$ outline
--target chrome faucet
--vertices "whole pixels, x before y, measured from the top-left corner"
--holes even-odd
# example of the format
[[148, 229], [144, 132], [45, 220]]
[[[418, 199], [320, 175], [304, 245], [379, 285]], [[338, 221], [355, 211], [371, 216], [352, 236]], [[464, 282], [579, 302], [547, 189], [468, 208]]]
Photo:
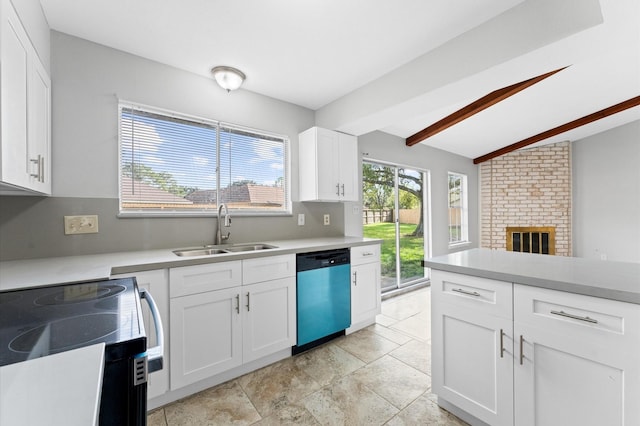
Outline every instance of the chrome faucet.
[[215, 240], [215, 244], [218, 245], [222, 244], [223, 241], [228, 240], [230, 236], [230, 232], [228, 232], [226, 236], [222, 235], [221, 228], [221, 220], [220, 222], [223, 207], [225, 212], [224, 221], [224, 227], [230, 227], [231, 221], [231, 217], [229, 214], [226, 204], [222, 203], [218, 206], [217, 227], [217, 231]]

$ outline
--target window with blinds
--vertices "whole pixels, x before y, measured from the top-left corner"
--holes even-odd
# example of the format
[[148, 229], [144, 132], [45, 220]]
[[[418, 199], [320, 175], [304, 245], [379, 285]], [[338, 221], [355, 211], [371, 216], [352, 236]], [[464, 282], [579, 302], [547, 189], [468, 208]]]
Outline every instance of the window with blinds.
[[237, 126], [128, 105], [120, 104], [119, 109], [120, 171], [120, 214], [161, 215], [189, 215], [216, 214], [219, 203], [225, 203], [229, 209], [237, 213], [258, 214], [290, 213], [287, 179], [288, 140], [284, 137]]
[[463, 243], [468, 241], [468, 220], [467, 197], [467, 176], [462, 174], [448, 172], [448, 199], [449, 221], [449, 244]]

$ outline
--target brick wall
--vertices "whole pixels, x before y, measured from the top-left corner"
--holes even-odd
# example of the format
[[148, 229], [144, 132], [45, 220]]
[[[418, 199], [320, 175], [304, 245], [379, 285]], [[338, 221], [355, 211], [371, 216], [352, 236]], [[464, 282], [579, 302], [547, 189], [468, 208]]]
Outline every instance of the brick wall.
[[481, 230], [481, 247], [500, 249], [506, 249], [506, 226], [556, 226], [556, 255], [571, 256], [571, 146], [569, 141], [555, 144], [513, 152], [480, 164]]

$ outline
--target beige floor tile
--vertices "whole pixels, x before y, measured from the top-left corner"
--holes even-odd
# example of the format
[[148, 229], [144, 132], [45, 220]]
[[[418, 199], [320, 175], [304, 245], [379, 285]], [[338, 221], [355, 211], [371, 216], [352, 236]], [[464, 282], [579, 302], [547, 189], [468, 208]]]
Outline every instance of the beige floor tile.
[[412, 340], [391, 352], [390, 351], [389, 355], [426, 374], [431, 376], [431, 348], [429, 343], [419, 340]]
[[337, 426], [348, 425], [382, 425], [394, 416], [399, 411], [394, 406], [359, 382], [349, 376], [308, 396], [301, 401], [304, 405], [322, 425], [333, 425]]
[[390, 402], [396, 407], [400, 409], [404, 408], [430, 388], [431, 380], [429, 376], [406, 364], [393, 357], [386, 355], [352, 374], [353, 378], [360, 382]]
[[147, 417], [147, 426], [167, 426], [164, 409], [160, 408], [149, 413]]
[[376, 333], [395, 343], [402, 345], [413, 339], [406, 334], [389, 328], [377, 323], [367, 327], [367, 329]]
[[281, 407], [277, 407], [272, 414], [253, 424], [252, 426], [276, 426], [285, 425], [308, 426], [316, 426], [320, 424], [307, 409], [300, 405], [286, 405]]
[[439, 407], [425, 393], [417, 399], [387, 423], [390, 426], [409, 426], [422, 425], [445, 426], [463, 426], [468, 424]]
[[397, 348], [399, 345], [383, 337], [368, 329], [364, 329], [344, 337], [335, 341], [335, 344], [367, 363], [371, 362], [383, 356], [389, 352]]
[[382, 315], [399, 320], [403, 320], [429, 309], [430, 301], [430, 293], [428, 288], [426, 288], [385, 300], [382, 306]]
[[393, 318], [388, 317], [382, 314], [378, 314], [376, 317], [376, 323], [386, 327], [389, 327], [397, 322], [398, 322], [398, 320]]
[[179, 401], [164, 408], [168, 426], [217, 425], [229, 424], [238, 425], [249, 425], [257, 421], [261, 418], [251, 402], [236, 380], [234, 380], [199, 393]]
[[240, 377], [238, 381], [262, 417], [266, 417], [276, 412], [277, 409], [294, 404], [304, 397], [316, 391], [321, 387], [313, 378], [296, 365], [294, 358], [288, 358]]
[[330, 343], [298, 355], [294, 359], [294, 363], [301, 369], [315, 380], [319, 385], [324, 386], [334, 382], [349, 374], [365, 365], [365, 363], [358, 358], [343, 349], [336, 344]]
[[430, 315], [423, 313], [419, 313], [404, 320], [399, 321], [391, 326], [390, 328], [407, 334], [417, 339], [428, 341], [431, 339], [431, 326]]

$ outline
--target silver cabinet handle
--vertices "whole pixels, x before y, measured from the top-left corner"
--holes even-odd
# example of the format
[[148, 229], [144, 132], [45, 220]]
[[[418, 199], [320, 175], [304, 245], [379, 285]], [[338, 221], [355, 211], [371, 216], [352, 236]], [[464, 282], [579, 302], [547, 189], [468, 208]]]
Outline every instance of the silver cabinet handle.
[[250, 311], [250, 294], [251, 293], [247, 292], [247, 303], [246, 308], [247, 306], [247, 311]]
[[354, 285], [358, 286], [357, 285], [357, 271], [354, 271], [353, 273], [354, 279], [353, 281]]
[[563, 311], [557, 311], [551, 310], [550, 312], [551, 314], [565, 317], [582, 321], [592, 323], [597, 325], [598, 321], [587, 316], [579, 316], [567, 313]]
[[36, 164], [37, 166], [37, 173], [30, 173], [30, 176], [35, 178], [40, 182], [44, 183], [44, 157], [40, 155], [38, 155], [36, 159], [30, 159], [30, 162]]
[[239, 308], [240, 302], [240, 296], [238, 293], [236, 296], [236, 311], [238, 315], [240, 312], [240, 306]]
[[336, 183], [336, 195], [339, 196], [340, 196], [339, 185], [340, 187], [339, 183]]
[[148, 372], [150, 373], [155, 371], [162, 370], [163, 366], [164, 342], [163, 324], [156, 304], [151, 295], [146, 289], [139, 289], [140, 297], [147, 301], [155, 326], [156, 342], [156, 346], [147, 349], [148, 361]]
[[504, 333], [503, 329], [500, 329], [500, 357], [503, 358], [504, 356]]
[[473, 292], [465, 290], [461, 288], [457, 289], [453, 288], [452, 291], [467, 295], [473, 296], [476, 297], [480, 297], [481, 295], [480, 293], [473, 291]]
[[363, 252], [362, 255], [363, 257], [372, 256], [375, 254], [372, 252]]
[[524, 343], [524, 339], [522, 335], [520, 335], [519, 350], [520, 348], [520, 360], [519, 358], [520, 365], [523, 365], [524, 356], [523, 347]]
[[342, 189], [342, 196], [345, 196], [345, 185], [343, 184], [341, 185]]

